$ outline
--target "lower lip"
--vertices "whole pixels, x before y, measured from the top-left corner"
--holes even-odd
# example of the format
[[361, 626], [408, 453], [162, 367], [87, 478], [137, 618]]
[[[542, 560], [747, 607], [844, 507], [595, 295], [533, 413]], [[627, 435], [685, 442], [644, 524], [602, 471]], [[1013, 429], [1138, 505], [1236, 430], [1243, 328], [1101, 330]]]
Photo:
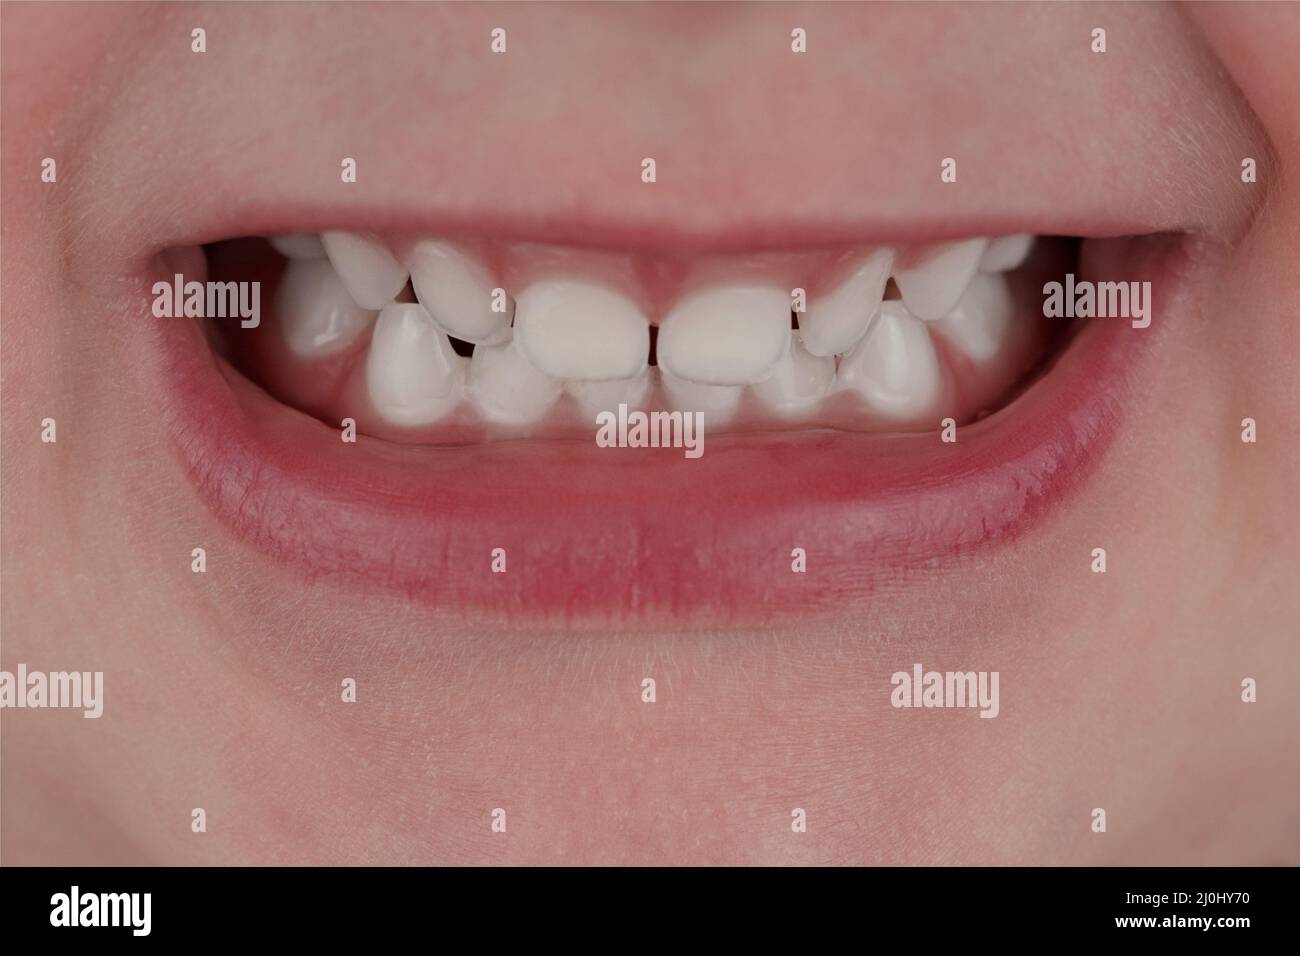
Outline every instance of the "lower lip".
[[[1111, 441], [1134, 379], [1133, 370], [1155, 334], [1120, 319], [1100, 319], [1081, 330], [1057, 366], [1007, 407], [978, 423], [961, 427], [956, 444], [941, 443], [939, 432], [893, 436], [819, 432], [709, 436], [703, 458], [685, 459], [681, 449], [599, 448], [592, 442], [513, 442], [441, 448], [396, 445], [360, 436], [355, 444], [343, 443], [339, 431], [275, 401], [212, 355], [196, 326], [174, 320], [157, 325], [169, 390], [166, 402], [174, 445], [196, 489], [217, 518], [248, 546], [299, 571], [307, 579], [393, 595], [475, 619], [560, 620], [568, 624], [742, 623], [830, 608], [851, 609], [888, 577], [1017, 538], [1075, 490]], [[807, 555], [807, 573], [792, 572], [795, 548]], [[1147, 255], [1145, 261], [1166, 275], [1169, 256]]]

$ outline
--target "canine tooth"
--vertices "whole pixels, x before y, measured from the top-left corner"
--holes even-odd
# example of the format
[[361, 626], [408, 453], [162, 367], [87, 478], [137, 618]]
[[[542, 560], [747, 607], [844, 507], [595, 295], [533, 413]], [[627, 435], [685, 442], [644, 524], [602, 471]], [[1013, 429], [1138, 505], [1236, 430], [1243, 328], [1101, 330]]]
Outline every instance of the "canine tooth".
[[851, 276], [828, 295], [811, 301], [805, 314], [798, 316], [803, 345], [813, 356], [831, 356], [847, 352], [863, 335], [880, 304], [894, 259], [893, 250], [883, 249], [873, 253], [860, 262]]
[[814, 356], [805, 347], [802, 340], [806, 337], [801, 330], [793, 333], [788, 353], [776, 366], [770, 379], [754, 387], [755, 396], [766, 406], [781, 415], [792, 415], [807, 411], [816, 406], [828, 392], [834, 380], [836, 371], [834, 356]]
[[652, 382], [648, 366], [637, 376], [625, 379], [604, 381], [572, 381], [565, 383], [564, 390], [575, 400], [585, 417], [593, 417], [602, 411], [616, 411], [620, 404], [625, 404], [631, 409], [642, 409]]
[[632, 302], [612, 290], [586, 282], [569, 280], [546, 280], [527, 287], [518, 297], [514, 334], [516, 342], [536, 368], [557, 379], [594, 381], [632, 379], [646, 369], [649, 349], [649, 324], [646, 318]]
[[321, 259], [327, 257], [324, 248], [318, 235], [309, 233], [288, 234], [269, 237], [269, 242], [275, 250], [288, 259], [301, 260]]
[[735, 386], [756, 383], [765, 380], [788, 349], [790, 325], [790, 298], [784, 290], [755, 286], [723, 286], [692, 295], [677, 305], [661, 323], [657, 343], [657, 354], [659, 367], [679, 379], [717, 386]]
[[366, 365], [366, 380], [371, 403], [386, 422], [402, 426], [418, 426], [430, 424], [442, 418], [459, 403], [462, 393], [464, 363], [454, 352], [447, 337], [434, 323], [423, 307], [417, 304], [391, 303], [381, 311], [377, 320]]
[[493, 284], [487, 272], [477, 260], [452, 244], [430, 240], [417, 243], [407, 257], [411, 280], [417, 297], [440, 327], [449, 334], [467, 342], [498, 344], [507, 337], [513, 313], [513, 303], [508, 303], [505, 311], [493, 311]]
[[522, 351], [512, 335], [504, 343], [475, 345], [468, 372], [470, 394], [483, 416], [493, 422], [506, 425], [519, 425], [531, 423], [542, 417], [561, 393], [561, 383], [535, 368]]
[[989, 272], [997, 272], [1014, 270], [1024, 263], [1033, 245], [1035, 237], [1031, 233], [993, 238], [979, 261], [979, 270]]
[[344, 287], [331, 264], [325, 259], [291, 259], [286, 266], [277, 289], [275, 309], [285, 341], [293, 353], [304, 358], [318, 358], [346, 349], [374, 321], [376, 313], [357, 305]]
[[916, 265], [895, 272], [894, 277], [904, 304], [913, 315], [921, 319], [932, 320], [941, 318], [953, 309], [970, 279], [975, 273], [987, 243], [985, 237], [944, 244], [927, 252]]
[[711, 426], [725, 423], [735, 415], [743, 396], [744, 387], [740, 385], [717, 385], [700, 383], [679, 378], [667, 370], [660, 367], [660, 377], [668, 402], [668, 411], [703, 412], [707, 424]]
[[837, 375], [836, 389], [851, 389], [860, 394], [870, 408], [884, 417], [899, 419], [910, 418], [927, 412], [939, 397], [941, 375], [937, 356], [925, 324], [906, 310], [897, 300], [886, 300], [868, 333], [840, 363]]
[[1006, 276], [1000, 273], [979, 273], [972, 280], [955, 309], [948, 316], [931, 324], [931, 328], [942, 335], [958, 349], [974, 361], [987, 361], [996, 355], [1004, 340], [1014, 315], [1014, 302]]
[[326, 232], [320, 237], [326, 253], [352, 298], [360, 305], [369, 309], [381, 309], [395, 298], [406, 283], [408, 275], [406, 268], [397, 261], [386, 248], [369, 237], [345, 232]]

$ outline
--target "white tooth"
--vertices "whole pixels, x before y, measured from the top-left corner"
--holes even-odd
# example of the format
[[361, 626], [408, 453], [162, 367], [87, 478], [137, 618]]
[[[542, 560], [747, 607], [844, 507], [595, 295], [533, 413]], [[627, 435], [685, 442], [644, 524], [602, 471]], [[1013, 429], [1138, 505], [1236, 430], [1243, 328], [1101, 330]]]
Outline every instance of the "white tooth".
[[677, 305], [661, 323], [657, 343], [658, 366], [677, 378], [705, 384], [734, 386], [763, 382], [787, 350], [790, 338], [790, 297], [786, 291], [769, 287], [745, 286], [725, 286], [692, 295]]
[[649, 322], [632, 302], [612, 290], [585, 282], [569, 280], [547, 280], [530, 285], [518, 297], [514, 334], [517, 343], [535, 367], [556, 379], [596, 381], [634, 378], [646, 368], [649, 349]]
[[371, 403], [386, 422], [402, 426], [419, 426], [433, 423], [448, 414], [460, 402], [465, 364], [454, 352], [447, 337], [434, 323], [422, 306], [408, 303], [391, 303], [381, 311], [377, 320], [366, 365], [366, 380]]
[[513, 313], [513, 303], [506, 299], [506, 311], [493, 311], [493, 284], [488, 273], [476, 259], [454, 245], [438, 241], [422, 241], [415, 245], [407, 257], [412, 283], [417, 297], [444, 331], [467, 342], [496, 344], [506, 340]]
[[300, 260], [321, 259], [327, 257], [321, 239], [315, 234], [305, 233], [303, 234], [289, 234], [269, 237], [269, 241], [273, 248], [286, 258]]
[[398, 262], [385, 247], [369, 237], [343, 232], [327, 232], [322, 234], [321, 239], [327, 255], [352, 297], [361, 306], [371, 309], [381, 309], [395, 298], [407, 281], [408, 274], [406, 268]]
[[706, 424], [713, 426], [725, 423], [735, 415], [743, 396], [744, 385], [711, 385], [681, 379], [665, 369], [660, 368], [660, 379], [667, 397], [669, 411], [704, 412]]
[[1002, 273], [980, 273], [974, 277], [955, 309], [946, 317], [932, 323], [931, 328], [941, 334], [965, 355], [977, 362], [987, 361], [996, 355], [1004, 340], [1014, 315], [1014, 304], [1008, 281]]
[[651, 385], [650, 369], [646, 367], [637, 377], [608, 381], [572, 381], [565, 383], [564, 390], [575, 400], [584, 416], [590, 418], [604, 411], [616, 412], [620, 404], [626, 404], [630, 410], [642, 409]]
[[849, 278], [827, 296], [810, 301], [806, 313], [798, 317], [804, 347], [814, 356], [831, 356], [847, 352], [863, 335], [880, 304], [894, 259], [894, 252], [889, 249], [881, 249], [862, 260]]
[[837, 375], [836, 389], [850, 389], [860, 394], [871, 409], [884, 417], [899, 419], [911, 418], [926, 413], [938, 399], [941, 385], [941, 373], [936, 353], [925, 324], [907, 311], [898, 300], [886, 300], [867, 334], [850, 353], [841, 360]]
[[285, 341], [293, 353], [304, 358], [317, 358], [346, 349], [374, 321], [376, 312], [358, 306], [344, 287], [331, 264], [326, 260], [292, 259], [287, 263], [277, 289], [275, 309]]
[[1019, 267], [1026, 260], [1036, 238], [1031, 234], [996, 237], [990, 241], [979, 262], [979, 270], [989, 272], [1011, 271]]
[[802, 331], [791, 332], [792, 338], [788, 353], [776, 366], [770, 379], [754, 387], [754, 393], [765, 406], [782, 415], [792, 415], [805, 412], [816, 406], [828, 392], [834, 380], [836, 371], [834, 356], [815, 356], [804, 347]]
[[480, 344], [475, 346], [469, 367], [469, 388], [476, 405], [484, 417], [497, 424], [518, 425], [530, 423], [542, 417], [561, 393], [561, 383], [535, 368], [523, 353], [515, 339], [511, 337], [501, 344]]
[[894, 277], [907, 310], [919, 318], [930, 320], [942, 318], [955, 306], [969, 280], [975, 273], [987, 242], [984, 237], [945, 244], [927, 252], [916, 265], [895, 272]]

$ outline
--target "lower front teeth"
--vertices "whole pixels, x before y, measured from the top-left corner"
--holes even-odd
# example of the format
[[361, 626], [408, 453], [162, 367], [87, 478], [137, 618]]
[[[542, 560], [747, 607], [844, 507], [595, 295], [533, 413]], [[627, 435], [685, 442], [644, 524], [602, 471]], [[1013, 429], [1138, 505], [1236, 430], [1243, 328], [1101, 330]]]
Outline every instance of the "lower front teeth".
[[534, 422], [544, 415], [561, 393], [562, 383], [534, 367], [519, 347], [517, 340], [512, 337], [500, 345], [477, 345], [470, 362], [468, 389], [471, 397], [483, 417], [489, 421], [504, 425], [522, 425]]
[[836, 387], [856, 392], [873, 412], [883, 417], [898, 420], [918, 420], [932, 410], [940, 395], [942, 384], [941, 371], [935, 349], [924, 323], [910, 313], [896, 300], [886, 300], [864, 339], [839, 364]]
[[783, 416], [802, 414], [815, 408], [829, 392], [837, 372], [834, 356], [819, 356], [811, 354], [803, 344], [804, 332], [793, 331], [788, 353], [776, 366], [771, 377], [754, 388], [755, 395], [764, 406]]
[[452, 411], [461, 400], [464, 360], [455, 354], [448, 339], [420, 304], [391, 303], [381, 311], [377, 320], [366, 365], [366, 383], [371, 404], [384, 420], [394, 425], [416, 427], [435, 423]]
[[725, 424], [732, 419], [738, 410], [743, 397], [744, 387], [739, 385], [716, 385], [699, 383], [682, 379], [661, 366], [660, 376], [669, 409], [686, 412], [702, 412], [710, 426]]

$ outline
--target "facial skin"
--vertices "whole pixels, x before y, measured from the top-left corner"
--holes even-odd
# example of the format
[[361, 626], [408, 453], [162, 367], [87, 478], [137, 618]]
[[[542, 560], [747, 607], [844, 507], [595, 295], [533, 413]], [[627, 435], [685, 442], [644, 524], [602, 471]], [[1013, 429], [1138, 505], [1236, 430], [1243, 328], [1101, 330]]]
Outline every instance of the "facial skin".
[[[675, 864], [1251, 864], [1300, 862], [1297, 627], [1300, 293], [1300, 82], [1300, 9], [1290, 4], [1162, 6], [563, 6], [31, 5], [4, 6], [3, 668], [105, 671], [105, 715], [14, 709], [3, 714], [3, 859], [10, 864], [670, 863]], [[392, 225], [451, 222], [486, 233], [509, 226], [625, 242], [728, 248], [995, 230], [1092, 235], [1186, 231], [1200, 243], [1188, 309], [1156, 315], [1155, 340], [1113, 443], [1075, 491], [1018, 541], [883, 582], [831, 612], [776, 614], [757, 628], [696, 617], [604, 627], [581, 616], [540, 621], [507, 607], [489, 616], [308, 577], [228, 533], [188, 482], [167, 430], [162, 363], [126, 290], [162, 248], [283, 227], [288, 211], [309, 231], [358, 210]], [[892, 709], [888, 676], [913, 666], [1000, 672], [1000, 715]], [[360, 156], [357, 188], [339, 187], [337, 156]], [[637, 179], [643, 156], [656, 156], [661, 180], [651, 192]], [[939, 185], [938, 160], [957, 153], [957, 186]], [[509, 53], [488, 53], [489, 30], [507, 26]], [[788, 53], [792, 26], [808, 29], [809, 53]], [[209, 53], [189, 53], [192, 26], [206, 27]], [[1089, 32], [1105, 25], [1109, 52], [1089, 54]], [[42, 157], [58, 159], [58, 184], [40, 183]], [[1242, 157], [1259, 160], [1259, 182], [1240, 183]], [[207, 549], [208, 573], [190, 572], [191, 548]], [[58, 420], [58, 443], [39, 441], [44, 417]], [[342, 678], [357, 679], [357, 703], [339, 701]], [[1094, 547], [1108, 551], [1107, 574], [1089, 571]], [[1258, 443], [1240, 442], [1242, 418], [1258, 422]], [[1258, 681], [1258, 703], [1240, 701], [1244, 677]], [[794, 807], [807, 810], [807, 833], [790, 831]], [[507, 833], [491, 832], [493, 808], [507, 810]], [[189, 829], [194, 807], [207, 811], [207, 833]], [[656, 702], [641, 702], [643, 678], [657, 681]], [[1096, 807], [1108, 814], [1105, 834], [1090, 830]]]

